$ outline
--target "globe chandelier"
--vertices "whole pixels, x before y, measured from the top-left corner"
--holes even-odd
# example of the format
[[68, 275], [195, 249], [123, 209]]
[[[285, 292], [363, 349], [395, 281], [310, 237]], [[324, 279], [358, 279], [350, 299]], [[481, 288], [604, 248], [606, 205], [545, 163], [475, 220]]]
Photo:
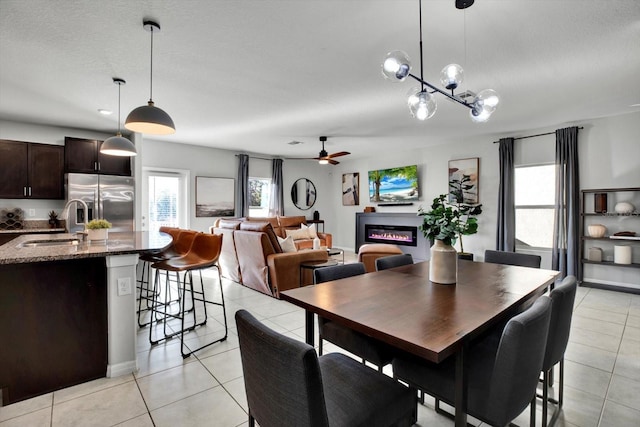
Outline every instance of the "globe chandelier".
[[[420, 87], [411, 90], [407, 102], [411, 115], [420, 120], [425, 120], [431, 118], [437, 110], [437, 104], [434, 94], [439, 93], [460, 105], [470, 108], [470, 117], [473, 122], [480, 123], [487, 122], [496, 109], [499, 103], [499, 95], [492, 89], [485, 89], [476, 94], [472, 94], [472, 101], [467, 101], [468, 96], [462, 96], [454, 92], [464, 80], [464, 71], [459, 64], [449, 64], [442, 69], [440, 76], [440, 81], [443, 87], [450, 93], [435, 86], [424, 80], [423, 73], [422, 9], [420, 0], [418, 0], [419, 4], [420, 50], [420, 77], [411, 73], [412, 67], [409, 56], [404, 51], [392, 51], [387, 54], [382, 64], [382, 73], [385, 78], [393, 82], [402, 82], [409, 76], [420, 83]], [[475, 0], [456, 0], [456, 8], [465, 9], [472, 5]]]

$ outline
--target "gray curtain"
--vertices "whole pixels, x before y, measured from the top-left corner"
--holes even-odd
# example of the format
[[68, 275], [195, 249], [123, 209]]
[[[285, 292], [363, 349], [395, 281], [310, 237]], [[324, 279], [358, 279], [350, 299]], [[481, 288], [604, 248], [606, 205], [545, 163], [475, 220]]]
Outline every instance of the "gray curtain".
[[496, 242], [496, 250], [515, 252], [515, 215], [514, 200], [515, 196], [514, 179], [514, 138], [502, 138], [499, 142], [499, 166], [500, 174], [499, 183]]
[[249, 156], [245, 154], [241, 154], [237, 156], [239, 161], [238, 168], [236, 194], [236, 216], [245, 217], [249, 215]]
[[556, 195], [552, 258], [552, 268], [561, 272], [561, 278], [571, 275], [577, 275], [580, 260], [579, 245], [579, 215], [580, 197], [578, 146], [578, 127], [571, 127], [556, 130], [556, 152], [555, 156], [556, 172]]
[[283, 183], [283, 159], [272, 159], [272, 176], [271, 195], [269, 205], [269, 216], [273, 216], [284, 215]]

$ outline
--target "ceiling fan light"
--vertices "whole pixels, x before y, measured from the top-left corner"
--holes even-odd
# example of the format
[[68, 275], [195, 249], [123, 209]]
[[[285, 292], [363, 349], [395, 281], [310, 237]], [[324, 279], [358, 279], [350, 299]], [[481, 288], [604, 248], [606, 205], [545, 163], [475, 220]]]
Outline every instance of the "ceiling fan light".
[[407, 101], [411, 115], [419, 120], [423, 121], [432, 117], [435, 113], [437, 109], [437, 103], [433, 95], [424, 90], [415, 89], [413, 93], [409, 97]]
[[329, 162], [328, 159], [320, 159], [318, 163], [321, 165], [325, 165], [330, 163]]
[[477, 94], [472, 105], [470, 113], [471, 120], [477, 123], [482, 123], [488, 121], [491, 116], [496, 109], [499, 103], [499, 96], [493, 89], [485, 89]]
[[411, 70], [411, 62], [407, 54], [402, 51], [392, 51], [387, 54], [382, 64], [382, 73], [385, 78], [395, 82], [400, 82], [406, 79]]
[[154, 106], [153, 101], [149, 101], [148, 105], [139, 107], [130, 112], [125, 123], [125, 128], [135, 132], [160, 135], [166, 135], [175, 133], [175, 126], [173, 121], [169, 115], [163, 110]]
[[441, 83], [446, 89], [453, 90], [457, 88], [464, 80], [464, 71], [460, 65], [456, 64], [449, 64], [443, 68], [440, 75], [440, 79]]
[[100, 148], [100, 152], [104, 154], [116, 156], [129, 156], [129, 157], [138, 155], [136, 149], [134, 145], [131, 141], [123, 137], [118, 131], [118, 134], [107, 139], [101, 144]]

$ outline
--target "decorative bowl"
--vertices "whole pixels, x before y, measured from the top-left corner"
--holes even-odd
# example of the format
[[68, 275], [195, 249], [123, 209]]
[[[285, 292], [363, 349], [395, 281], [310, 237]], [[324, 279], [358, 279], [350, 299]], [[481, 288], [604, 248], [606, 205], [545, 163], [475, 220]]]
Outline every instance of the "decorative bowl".
[[625, 214], [629, 214], [633, 212], [635, 208], [632, 203], [626, 202], [620, 202], [616, 204], [614, 209], [616, 213]]
[[604, 225], [600, 224], [593, 224], [588, 226], [588, 230], [589, 236], [596, 238], [600, 238], [604, 236], [606, 232], [606, 228]]

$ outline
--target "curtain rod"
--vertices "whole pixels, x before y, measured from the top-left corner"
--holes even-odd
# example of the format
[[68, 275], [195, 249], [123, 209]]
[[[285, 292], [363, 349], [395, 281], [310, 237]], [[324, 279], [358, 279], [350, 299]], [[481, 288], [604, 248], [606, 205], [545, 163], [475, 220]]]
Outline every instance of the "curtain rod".
[[[269, 161], [275, 159], [273, 158], [265, 158], [253, 156], [247, 156], [251, 159], [256, 159], [265, 160]], [[237, 154], [236, 153], [235, 157], [239, 157], [241, 155]]]
[[[524, 139], [537, 137], [542, 136], [551, 135], [555, 134], [555, 130], [554, 132], [550, 132], [532, 135], [528, 136], [513, 138], [515, 140], [519, 140]], [[584, 129], [584, 127], [578, 127], [579, 130]], [[501, 141], [495, 141], [493, 143], [498, 143]]]

